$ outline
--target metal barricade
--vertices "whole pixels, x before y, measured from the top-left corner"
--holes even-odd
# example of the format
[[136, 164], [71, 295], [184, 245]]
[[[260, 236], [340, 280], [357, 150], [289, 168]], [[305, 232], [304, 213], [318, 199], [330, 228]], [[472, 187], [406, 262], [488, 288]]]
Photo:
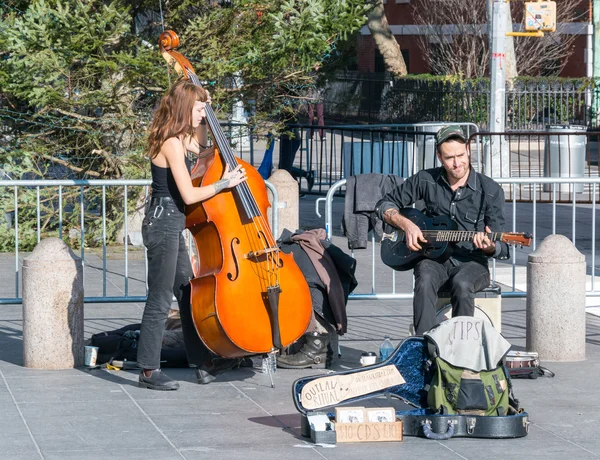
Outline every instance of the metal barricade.
[[[600, 293], [596, 285], [596, 254], [599, 236], [596, 231], [597, 223], [597, 195], [600, 190], [600, 178], [495, 178], [496, 182], [504, 186], [514, 187], [525, 184], [532, 188], [533, 205], [518, 202], [514, 194], [511, 199], [506, 201], [505, 213], [507, 231], [533, 233], [533, 242], [530, 248], [512, 249], [509, 264], [492, 259], [491, 275], [493, 283], [499, 283], [509, 287], [503, 289], [502, 297], [523, 297], [527, 296], [526, 273], [527, 254], [536, 249], [537, 243], [550, 234], [561, 233], [570, 238], [573, 243], [586, 257], [588, 268], [588, 286], [585, 293], [589, 297], [599, 297]], [[374, 299], [384, 300], [397, 299], [412, 299], [412, 272], [397, 272], [383, 265], [376, 250], [377, 246], [374, 234], [370, 240], [371, 257], [360, 257], [363, 261], [368, 258], [371, 262], [370, 273], [366, 273], [365, 267], [359, 267], [358, 279], [371, 280], [370, 292], [351, 293], [348, 298], [353, 300]], [[563, 184], [582, 184], [591, 188], [591, 206], [581, 205], [572, 197], [570, 210], [556, 201], [557, 191]], [[322, 217], [319, 211], [321, 203], [325, 201], [325, 227], [327, 236], [330, 240], [333, 235], [333, 200], [340, 197], [340, 191], [346, 184], [346, 179], [342, 179], [331, 186], [326, 197], [317, 199], [315, 206], [316, 215]], [[552, 190], [551, 195], [555, 198], [549, 203], [541, 203], [536, 200], [537, 191], [545, 185], [550, 186]], [[381, 282], [388, 275], [391, 277], [391, 289], [387, 291], [378, 291], [377, 281]], [[404, 286], [405, 292], [396, 292], [397, 283]], [[545, 221], [547, 216], [551, 216], [550, 228]], [[544, 227], [539, 223], [543, 220]], [[351, 255], [356, 256], [354, 250]], [[581, 225], [577, 226], [578, 220]]]
[[[102, 290], [100, 295], [86, 296], [83, 302], [94, 303], [117, 302], [146, 302], [146, 281], [147, 263], [144, 251], [144, 263], [143, 272], [134, 277], [130, 277], [130, 253], [129, 244], [124, 244], [122, 254], [124, 266], [109, 269], [107, 249], [107, 223], [116, 223], [107, 219], [107, 207], [106, 203], [107, 189], [115, 187], [122, 187], [123, 191], [122, 207], [123, 211], [123, 231], [126, 243], [130, 234], [128, 227], [129, 208], [131, 187], [144, 187], [143, 196], [147, 196], [147, 189], [151, 184], [151, 180], [0, 180], [0, 193], [12, 188], [14, 194], [13, 209], [5, 213], [6, 224], [14, 229], [14, 296], [9, 296], [8, 291], [4, 290], [8, 283], [0, 290], [0, 304], [19, 304], [23, 301], [20, 295], [21, 272], [19, 226], [23, 224], [19, 217], [19, 209], [33, 204], [19, 202], [19, 189], [34, 189], [36, 197], [35, 238], [39, 244], [42, 237], [42, 221], [47, 222], [53, 220], [54, 230], [50, 232], [62, 239], [65, 208], [65, 189], [78, 188], [77, 192], [69, 193], [71, 211], [75, 210], [73, 206], [76, 200], [79, 207], [78, 228], [75, 240], [79, 240], [79, 256], [84, 267], [84, 287], [86, 276], [95, 278], [100, 267], [86, 260], [85, 240], [86, 236], [86, 215], [94, 214], [101, 219], [101, 235], [97, 245], [102, 249], [101, 274]], [[56, 209], [58, 216], [48, 212], [41, 213], [42, 200], [40, 194], [41, 189], [57, 189], [56, 198], [52, 197], [52, 209]], [[272, 196], [272, 207], [274, 211], [278, 209], [278, 194], [273, 184], [266, 181], [266, 185]], [[86, 191], [90, 188], [100, 188], [100, 194], [94, 198], [100, 202], [86, 203]], [[271, 227], [274, 235], [278, 235], [278, 213], [272, 211]], [[122, 276], [123, 280], [122, 288], [109, 278], [109, 274], [118, 278]], [[123, 295], [107, 295], [109, 284]], [[135, 296], [130, 291], [130, 281], [134, 281], [137, 287]], [[0, 255], [0, 264], [4, 266], [4, 261], [11, 257], [5, 253]], [[141, 271], [141, 264], [136, 264], [137, 272]]]
[[[511, 132], [499, 133], [477, 132], [470, 136], [471, 150], [476, 149], [483, 152], [482, 156], [472, 156], [472, 164], [475, 170], [493, 177], [534, 179], [547, 177], [558, 178], [576, 178], [593, 179], [599, 177], [598, 156], [600, 132], [586, 132], [573, 126], [569, 127], [550, 127], [548, 132]], [[592, 192], [591, 180], [579, 182], [561, 182], [560, 188], [553, 188], [548, 185], [537, 188], [534, 197], [531, 182], [503, 182], [507, 199], [512, 199], [514, 194], [518, 202], [550, 202], [555, 200], [562, 203], [570, 203], [574, 198], [579, 203], [589, 203], [599, 200], [598, 191]]]
[[392, 126], [371, 127], [367, 126], [335, 126], [289, 125], [291, 135], [281, 137], [275, 148], [275, 166], [289, 171], [293, 177], [300, 181], [302, 191], [323, 194], [339, 179], [353, 175], [371, 173], [394, 174], [405, 178], [421, 169], [436, 162], [435, 151], [431, 148], [436, 132], [409, 130]]

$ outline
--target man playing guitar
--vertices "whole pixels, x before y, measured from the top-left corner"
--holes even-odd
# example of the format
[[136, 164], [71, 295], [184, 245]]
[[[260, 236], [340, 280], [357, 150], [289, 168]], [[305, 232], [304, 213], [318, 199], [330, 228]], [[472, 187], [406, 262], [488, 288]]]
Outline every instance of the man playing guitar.
[[453, 316], [474, 316], [474, 294], [490, 284], [488, 258], [509, 259], [509, 246], [501, 241], [494, 241], [486, 234], [492, 231], [502, 231], [505, 223], [504, 212], [504, 191], [495, 181], [473, 170], [470, 161], [470, 152], [466, 137], [459, 126], [446, 126], [436, 133], [436, 156], [443, 166], [420, 171], [407, 179], [404, 183], [377, 202], [376, 213], [388, 224], [405, 232], [406, 245], [410, 251], [421, 251], [428, 243], [420, 227], [401, 214], [401, 209], [409, 207], [421, 199], [424, 204], [424, 212], [430, 216], [447, 216], [455, 222], [458, 230], [476, 232], [471, 241], [462, 241], [455, 246], [451, 257], [443, 261], [424, 258], [414, 266], [415, 281], [413, 307], [415, 333], [419, 336], [436, 325], [436, 303], [439, 289], [449, 280]]

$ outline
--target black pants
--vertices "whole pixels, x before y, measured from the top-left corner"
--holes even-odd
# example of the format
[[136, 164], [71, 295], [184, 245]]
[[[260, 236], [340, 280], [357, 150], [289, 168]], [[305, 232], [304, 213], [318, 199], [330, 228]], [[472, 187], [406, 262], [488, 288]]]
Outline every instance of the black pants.
[[279, 165], [278, 164], [279, 169], [286, 169], [294, 178], [307, 177], [308, 171], [293, 166], [296, 155], [301, 146], [302, 141], [299, 129], [295, 128], [291, 131], [295, 134], [293, 138], [286, 134], [281, 135], [280, 140]]
[[427, 331], [436, 325], [436, 303], [438, 299], [438, 291], [445, 283], [449, 281], [453, 316], [473, 316], [475, 307], [474, 300], [475, 293], [487, 287], [490, 282], [490, 275], [488, 267], [476, 262], [464, 262], [455, 267], [448, 259], [444, 264], [428, 259], [424, 259], [417, 264], [414, 269], [415, 281], [413, 307], [414, 323], [416, 335], [421, 336]]
[[167, 200], [160, 204], [153, 204], [147, 211], [142, 228], [143, 241], [147, 249], [148, 269], [148, 297], [142, 319], [137, 356], [138, 366], [144, 369], [160, 369], [160, 357], [165, 326], [174, 295], [179, 305], [185, 345], [189, 364], [199, 365], [210, 359], [209, 352], [199, 338], [192, 321], [190, 306], [190, 280], [193, 276], [192, 268], [182, 232], [185, 227], [185, 213], [171, 200]]

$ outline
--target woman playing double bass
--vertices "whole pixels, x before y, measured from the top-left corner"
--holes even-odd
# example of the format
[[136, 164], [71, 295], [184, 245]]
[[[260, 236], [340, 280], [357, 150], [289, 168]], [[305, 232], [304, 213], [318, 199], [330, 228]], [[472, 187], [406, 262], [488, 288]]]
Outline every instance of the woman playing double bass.
[[246, 172], [241, 165], [232, 170], [226, 168], [221, 179], [209, 185], [194, 187], [190, 176], [191, 164], [186, 152], [199, 153], [200, 144], [205, 143], [206, 129], [202, 122], [205, 117], [205, 105], [211, 101], [206, 91], [188, 80], [179, 80], [161, 100], [152, 122], [148, 142], [148, 155], [151, 160], [152, 182], [152, 194], [143, 223], [142, 232], [144, 244], [147, 248], [148, 270], [148, 298], [142, 319], [137, 357], [138, 366], [142, 368], [139, 377], [139, 386], [157, 390], [176, 390], [180, 385], [160, 371], [160, 356], [166, 320], [174, 294], [179, 304], [186, 351], [190, 365], [195, 366], [199, 383], [207, 383], [215, 378], [209, 372], [215, 369], [208, 351], [199, 338], [193, 324], [190, 309], [190, 279], [194, 276], [182, 232], [185, 227], [185, 206], [208, 199], [225, 189], [231, 188], [246, 180]]

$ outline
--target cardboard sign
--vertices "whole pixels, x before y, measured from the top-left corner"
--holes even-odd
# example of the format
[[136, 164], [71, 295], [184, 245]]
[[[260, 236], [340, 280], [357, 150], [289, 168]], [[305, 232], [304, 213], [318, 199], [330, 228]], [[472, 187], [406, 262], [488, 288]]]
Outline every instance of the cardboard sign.
[[300, 397], [303, 407], [308, 410], [312, 410], [336, 405], [351, 398], [365, 395], [406, 383], [395, 365], [388, 365], [375, 369], [360, 371], [349, 374], [327, 376], [313, 380], [306, 384], [302, 389]]
[[389, 423], [385, 422], [375, 423], [335, 423], [336, 439], [337, 443], [352, 442], [371, 442], [394, 441], [403, 441], [403, 425], [401, 421]]

